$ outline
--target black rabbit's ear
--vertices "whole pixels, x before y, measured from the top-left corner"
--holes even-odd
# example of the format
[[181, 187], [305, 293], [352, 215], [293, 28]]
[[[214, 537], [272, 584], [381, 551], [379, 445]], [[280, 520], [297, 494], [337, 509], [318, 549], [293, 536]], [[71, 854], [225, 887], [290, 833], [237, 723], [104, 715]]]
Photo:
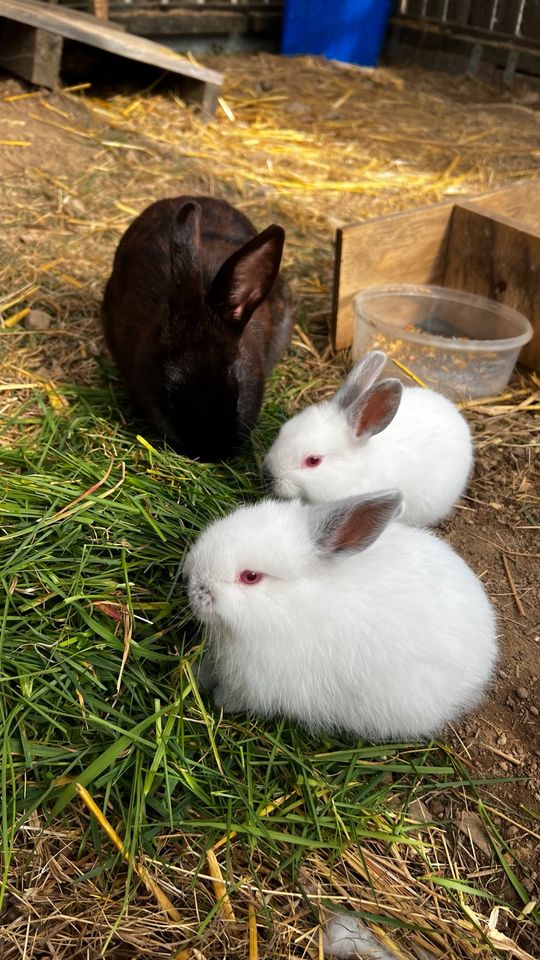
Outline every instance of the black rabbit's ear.
[[221, 267], [211, 284], [206, 300], [211, 309], [221, 317], [224, 322], [236, 328], [240, 332], [249, 320], [252, 314], [268, 295], [276, 279], [280, 266], [285, 235], [283, 229], [276, 225], [271, 225], [229, 257]]
[[173, 309], [181, 315], [200, 312], [203, 296], [203, 289], [200, 250], [201, 243], [200, 230], [201, 208], [195, 201], [188, 201], [181, 206], [175, 217], [170, 244], [172, 274], [174, 283]]
[[331, 504], [322, 504], [310, 507], [310, 522], [315, 542], [318, 548], [324, 553], [330, 554], [347, 550], [361, 552], [374, 542], [390, 522], [401, 515], [403, 507], [402, 495], [397, 491], [389, 490], [335, 502]]

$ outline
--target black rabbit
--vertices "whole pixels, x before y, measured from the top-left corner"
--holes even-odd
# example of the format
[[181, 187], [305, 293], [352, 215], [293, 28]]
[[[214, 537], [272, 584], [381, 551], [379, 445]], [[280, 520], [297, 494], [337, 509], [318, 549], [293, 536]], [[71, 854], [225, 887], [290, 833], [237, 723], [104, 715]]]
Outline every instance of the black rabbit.
[[222, 199], [182, 196], [155, 202], [136, 218], [120, 241], [103, 299], [102, 316], [107, 342], [137, 409], [160, 436], [181, 454], [208, 461], [224, 460], [247, 438], [257, 418], [264, 392], [265, 378], [284, 351], [291, 337], [292, 315], [289, 287], [278, 275], [284, 240], [284, 229], [273, 224], [258, 235], [248, 218]]

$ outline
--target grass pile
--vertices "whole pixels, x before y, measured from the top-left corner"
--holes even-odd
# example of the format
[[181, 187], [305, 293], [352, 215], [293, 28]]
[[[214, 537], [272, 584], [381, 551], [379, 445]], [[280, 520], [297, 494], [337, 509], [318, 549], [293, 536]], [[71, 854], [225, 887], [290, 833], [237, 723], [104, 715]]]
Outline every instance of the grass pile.
[[[476, 798], [465, 763], [445, 744], [373, 746], [312, 737], [288, 723], [258, 724], [243, 717], [221, 718], [194, 683], [193, 664], [203, 640], [189, 614], [179, 580], [183, 552], [212, 517], [261, 493], [257, 458], [286, 412], [278, 372], [249, 456], [228, 465], [200, 465], [134, 438], [119, 425], [120, 415], [112, 387], [56, 388], [66, 404], [56, 411], [42, 395], [32, 395], [17, 409], [18, 426], [29, 439], [2, 449], [2, 464], [9, 481], [0, 504], [0, 573], [5, 599], [1, 622], [2, 827], [4, 886], [19, 911], [10, 937], [25, 932], [30, 941], [53, 937], [59, 957], [72, 950], [74, 922], [92, 955], [133, 956], [144, 946], [144, 956], [177, 956], [218, 955], [245, 956], [250, 935], [253, 955], [319, 956], [320, 924], [333, 906], [351, 909], [372, 920], [381, 938], [395, 944], [395, 956], [410, 956], [414, 945], [436, 957], [486, 956], [499, 935], [484, 906], [505, 907], [499, 892], [490, 889], [495, 873], [477, 867], [477, 880], [462, 879], [459, 862], [479, 853], [464, 834], [459, 849], [450, 850], [442, 824], [431, 821], [423, 801], [442, 791], [447, 799], [468, 789], [470, 807], [525, 909], [528, 902], [488, 808]], [[77, 785], [85, 787], [123, 843], [127, 867], [77, 793]], [[65, 905], [50, 893], [51, 874], [69, 900], [71, 921], [63, 920]], [[140, 914], [129, 902], [134, 897], [147, 903]], [[535, 920], [525, 912], [519, 922], [526, 927]]]
[[[243, 717], [221, 717], [194, 683], [193, 666], [204, 639], [189, 613], [179, 577], [184, 552], [210, 518], [262, 493], [259, 459], [281, 422], [299, 406], [334, 391], [347, 359], [331, 357], [326, 333], [332, 265], [331, 237], [336, 223], [400, 209], [448, 194], [478, 190], [532, 173], [537, 161], [536, 126], [520, 111], [508, 115], [506, 140], [496, 120], [497, 95], [466, 83], [383, 71], [375, 73], [307, 60], [299, 70], [280, 58], [228, 59], [224, 109], [208, 127], [169, 94], [104, 95], [86, 89], [56, 95], [10, 89], [4, 97], [17, 138], [8, 150], [0, 273], [2, 300], [0, 415], [0, 577], [5, 595], [0, 623], [1, 828], [2, 842], [0, 953], [4, 960], [22, 957], [206, 958], [323, 957], [322, 925], [333, 910], [356, 910], [392, 954], [402, 958], [488, 958], [500, 952], [524, 960], [534, 955], [538, 918], [519, 857], [504, 838], [510, 827], [539, 840], [535, 823], [493, 798], [490, 779], [476, 780], [466, 753], [446, 743], [371, 745], [311, 736], [286, 721], [260, 724]], [[242, 208], [261, 228], [274, 219], [287, 227], [287, 263], [296, 294], [298, 321], [291, 352], [275, 372], [251, 447], [229, 465], [198, 465], [136, 437], [126, 428], [114, 374], [103, 366], [97, 319], [99, 298], [117, 240], [134, 215], [158, 196], [190, 191], [218, 193]], [[530, 411], [538, 401], [538, 382], [523, 378], [518, 390], [477, 411], [481, 447], [518, 439], [532, 451]], [[31, 306], [50, 313], [50, 326], [36, 333], [23, 325]], [[531, 499], [526, 475], [518, 492], [526, 508]]]

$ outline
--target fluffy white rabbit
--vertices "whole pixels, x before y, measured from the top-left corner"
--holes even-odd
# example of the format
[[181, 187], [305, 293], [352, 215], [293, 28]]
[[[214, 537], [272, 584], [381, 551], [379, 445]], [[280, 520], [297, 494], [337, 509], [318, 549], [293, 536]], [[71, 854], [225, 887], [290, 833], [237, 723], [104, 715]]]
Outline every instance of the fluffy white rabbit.
[[208, 627], [209, 647], [202, 670], [207, 680], [213, 674], [215, 703], [228, 711], [244, 711], [261, 715], [284, 714], [314, 729], [333, 729], [376, 740], [427, 737], [477, 704], [489, 679], [496, 656], [496, 626], [494, 613], [481, 583], [463, 560], [435, 534], [396, 522], [402, 506], [400, 493], [391, 491], [320, 505], [268, 499], [238, 509], [207, 527], [188, 553], [183, 569], [192, 610]]
[[450, 513], [467, 484], [473, 462], [473, 449], [470, 431], [465, 419], [448, 399], [430, 389], [402, 387], [398, 380], [389, 379], [374, 384], [386, 361], [385, 353], [375, 351], [368, 354], [356, 364], [342, 386], [332, 399], [308, 407], [285, 423], [265, 458], [264, 468], [273, 480], [274, 493], [283, 497], [300, 497], [311, 502], [323, 502], [392, 487], [404, 495], [404, 521], [412, 525], [429, 526], [437, 523]]

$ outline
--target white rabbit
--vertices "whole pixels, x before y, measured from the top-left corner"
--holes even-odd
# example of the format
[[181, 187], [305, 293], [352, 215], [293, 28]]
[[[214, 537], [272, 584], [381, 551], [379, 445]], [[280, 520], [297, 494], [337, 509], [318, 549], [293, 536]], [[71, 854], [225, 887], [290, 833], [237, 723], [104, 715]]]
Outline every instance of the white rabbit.
[[308, 407], [284, 424], [276, 440], [265, 457], [264, 468], [273, 480], [274, 493], [283, 497], [300, 497], [311, 502], [329, 501], [391, 487], [399, 490], [404, 496], [404, 521], [412, 525], [429, 526], [437, 523], [449, 514], [466, 486], [472, 468], [473, 452], [470, 430], [464, 418], [453, 404], [440, 394], [424, 388], [403, 388], [398, 380], [388, 379], [373, 385], [386, 360], [385, 353], [375, 351], [368, 354], [356, 364], [340, 389], [331, 400]]
[[396, 522], [403, 502], [398, 491], [389, 491], [327, 504], [313, 505], [268, 499], [241, 508], [209, 525], [189, 551], [183, 569], [192, 610], [207, 626], [210, 644], [203, 673], [213, 672], [215, 703], [228, 711], [242, 710], [259, 715], [284, 714], [314, 729], [333, 729], [376, 740], [430, 736], [478, 702], [491, 674], [496, 654], [496, 620], [482, 584], [459, 556], [434, 534]]

